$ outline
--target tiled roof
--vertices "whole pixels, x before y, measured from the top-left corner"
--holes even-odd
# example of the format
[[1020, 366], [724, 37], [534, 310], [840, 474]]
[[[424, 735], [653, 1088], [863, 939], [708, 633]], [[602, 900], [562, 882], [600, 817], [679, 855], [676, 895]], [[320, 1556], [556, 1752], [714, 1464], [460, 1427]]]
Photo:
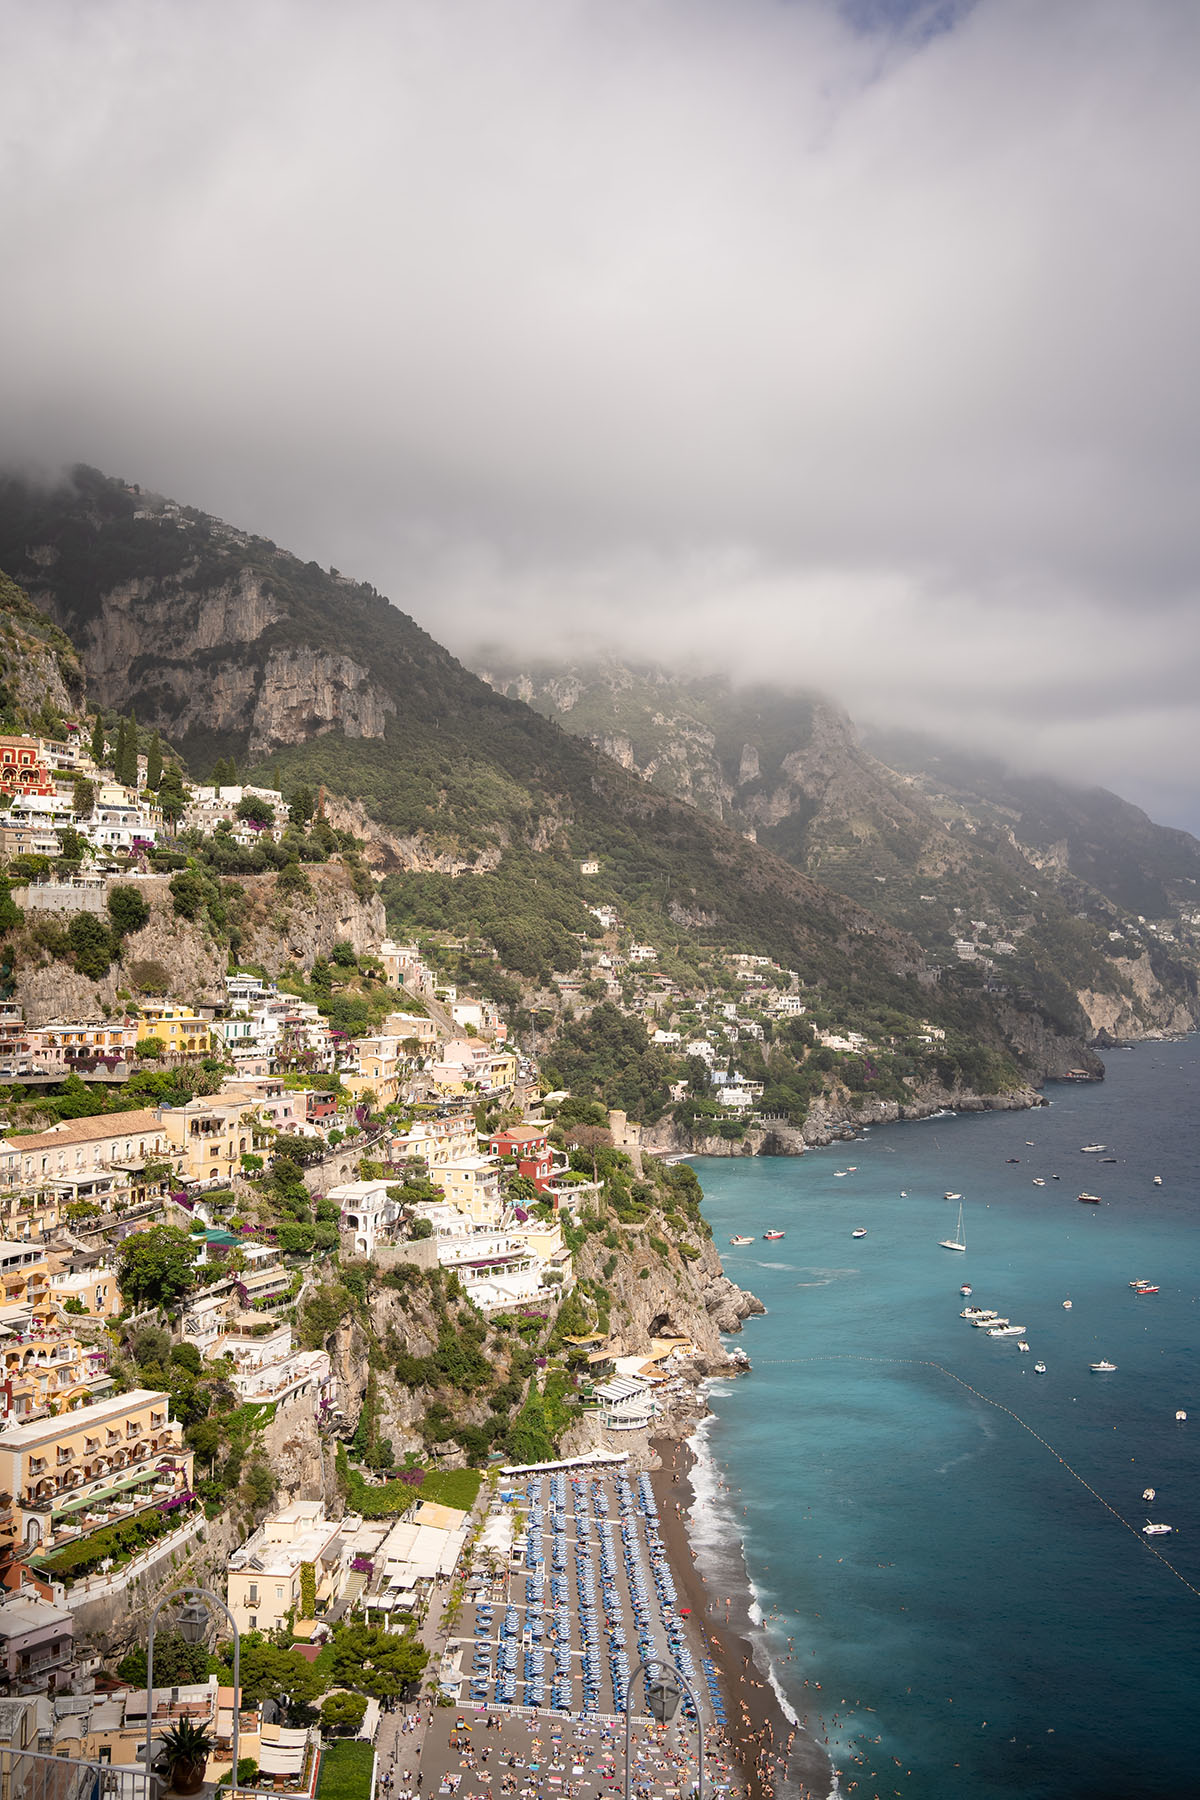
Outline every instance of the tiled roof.
[[6, 1141], [14, 1149], [26, 1151], [60, 1147], [65, 1144], [93, 1142], [107, 1138], [125, 1137], [161, 1129], [157, 1113], [149, 1108], [65, 1121], [46, 1131], [36, 1134], [11, 1136]]

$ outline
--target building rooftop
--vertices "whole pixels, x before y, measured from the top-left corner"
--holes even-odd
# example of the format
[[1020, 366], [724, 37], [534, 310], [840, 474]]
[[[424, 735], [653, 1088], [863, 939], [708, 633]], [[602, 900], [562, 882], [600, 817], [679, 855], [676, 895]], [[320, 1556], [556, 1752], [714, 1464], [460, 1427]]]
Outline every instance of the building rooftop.
[[16, 1450], [54, 1443], [68, 1433], [84, 1428], [103, 1424], [107, 1420], [119, 1419], [147, 1404], [158, 1402], [166, 1407], [170, 1396], [160, 1391], [135, 1389], [88, 1406], [61, 1417], [51, 1417], [25, 1425], [11, 1426], [0, 1432], [0, 1450]]
[[66, 1144], [92, 1142], [108, 1138], [129, 1137], [141, 1132], [161, 1129], [156, 1111], [146, 1109], [64, 1121], [44, 1132], [28, 1135], [13, 1135], [7, 1141], [12, 1147], [21, 1151], [61, 1147]]

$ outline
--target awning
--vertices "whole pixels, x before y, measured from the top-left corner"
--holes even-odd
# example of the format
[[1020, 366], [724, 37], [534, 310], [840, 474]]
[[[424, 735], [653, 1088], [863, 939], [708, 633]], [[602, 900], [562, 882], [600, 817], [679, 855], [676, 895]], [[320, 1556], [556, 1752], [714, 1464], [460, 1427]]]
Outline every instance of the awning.
[[127, 1477], [105, 1488], [81, 1495], [53, 1508], [51, 1515], [52, 1519], [66, 1513], [99, 1504], [117, 1494], [158, 1479], [158, 1470], [151, 1469], [139, 1474]]

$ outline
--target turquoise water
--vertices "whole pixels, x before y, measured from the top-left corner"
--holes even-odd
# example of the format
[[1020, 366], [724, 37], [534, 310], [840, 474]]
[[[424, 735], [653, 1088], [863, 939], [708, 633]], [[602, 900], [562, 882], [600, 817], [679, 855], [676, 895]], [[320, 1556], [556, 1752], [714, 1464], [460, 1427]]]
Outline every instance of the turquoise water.
[[[1200, 1493], [1197, 1489], [1200, 1308], [1200, 1041], [1113, 1053], [1104, 1084], [1050, 1086], [1051, 1107], [1014, 1114], [966, 1115], [876, 1129], [859, 1141], [787, 1160], [700, 1161], [706, 1212], [729, 1274], [761, 1297], [769, 1311], [740, 1334], [754, 1373], [713, 1387], [698, 1537], [713, 1579], [731, 1518], [740, 1529], [781, 1684], [794, 1710], [831, 1744], [844, 1794], [931, 1800], [1200, 1793], [1200, 1753], [1192, 1722], [1200, 1681]], [[993, 1307], [1027, 1327], [1028, 1355], [961, 1320], [965, 1304]], [[966, 1254], [939, 1248], [958, 1220], [947, 1189], [964, 1194]], [[1138, 1299], [1127, 1284], [1138, 1276], [1160, 1283], [1159, 1294]], [[1139, 1534], [1149, 1516], [1177, 1529], [1152, 1541]], [[752, 1247], [729, 1248], [730, 1234], [754, 1232]], [[1098, 1140], [1117, 1163], [1079, 1152]], [[1102, 1357], [1119, 1365], [1111, 1376], [1089, 1372]], [[1076, 1202], [1083, 1189], [1102, 1195], [1099, 1208]], [[785, 1230], [781, 1243], [762, 1242], [767, 1228]]]

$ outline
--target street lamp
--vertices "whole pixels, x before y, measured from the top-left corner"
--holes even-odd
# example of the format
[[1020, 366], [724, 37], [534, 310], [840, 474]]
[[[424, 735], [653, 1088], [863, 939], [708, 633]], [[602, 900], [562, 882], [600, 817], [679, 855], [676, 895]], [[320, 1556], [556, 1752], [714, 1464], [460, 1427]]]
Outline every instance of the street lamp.
[[204, 1639], [208, 1629], [210, 1609], [216, 1607], [224, 1614], [232, 1631], [233, 1651], [232, 1768], [230, 1780], [230, 1800], [234, 1800], [238, 1775], [240, 1695], [240, 1635], [235, 1621], [225, 1602], [208, 1590], [184, 1588], [166, 1596], [155, 1606], [150, 1619], [147, 1646], [147, 1673], [145, 1762], [148, 1781], [151, 1770], [151, 1740], [153, 1720], [153, 1672], [154, 1640], [158, 1616], [163, 1608], [182, 1598], [183, 1602], [176, 1617], [176, 1629], [187, 1644], [200, 1644]]
[[[646, 1675], [645, 1700], [651, 1715], [658, 1724], [670, 1723], [685, 1692], [692, 1703], [695, 1716], [698, 1744], [698, 1772], [696, 1800], [703, 1800], [704, 1739], [700, 1708], [695, 1694], [684, 1676], [659, 1658], [646, 1658], [639, 1661], [630, 1675], [625, 1694], [625, 1753], [624, 1800], [630, 1800], [631, 1782], [631, 1702], [634, 1684], [639, 1675]], [[652, 1669], [660, 1672], [653, 1679], [648, 1678]]]

